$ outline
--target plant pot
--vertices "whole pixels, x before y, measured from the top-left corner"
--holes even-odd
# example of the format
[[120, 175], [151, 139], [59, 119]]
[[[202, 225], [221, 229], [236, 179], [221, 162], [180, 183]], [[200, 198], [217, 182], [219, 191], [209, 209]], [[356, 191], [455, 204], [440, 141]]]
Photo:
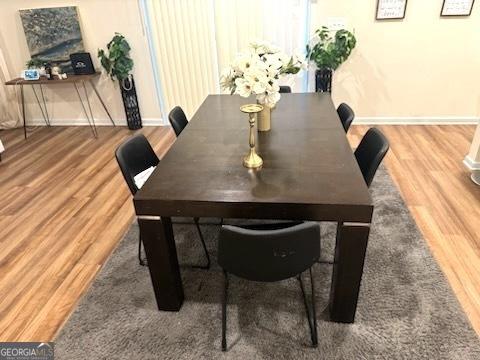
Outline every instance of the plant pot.
[[317, 69], [315, 73], [315, 91], [318, 92], [331, 92], [332, 85], [333, 69], [324, 68], [322, 69]]
[[125, 79], [120, 82], [120, 88], [122, 96], [127, 122], [128, 127], [130, 130], [134, 130], [142, 128], [142, 121], [139, 108], [138, 103], [134, 80], [132, 75], [130, 75]]
[[260, 132], [265, 132], [270, 130], [271, 128], [271, 108], [265, 105], [263, 105], [263, 110], [258, 113], [257, 114], [257, 130]]

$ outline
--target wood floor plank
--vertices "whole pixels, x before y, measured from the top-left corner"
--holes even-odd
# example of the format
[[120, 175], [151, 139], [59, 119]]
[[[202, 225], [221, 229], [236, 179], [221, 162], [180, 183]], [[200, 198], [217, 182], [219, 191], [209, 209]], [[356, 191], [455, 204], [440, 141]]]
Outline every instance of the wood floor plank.
[[[447, 278], [453, 290], [476, 331], [480, 336], [480, 233], [479, 229], [480, 188], [470, 180], [470, 175], [461, 162], [468, 151], [476, 126], [464, 125], [453, 126], [430, 125], [428, 126], [384, 126], [380, 127], [390, 141], [391, 149], [385, 160], [389, 172], [400, 191], [434, 256]], [[365, 126], [353, 126], [350, 136], [352, 145], [356, 146], [357, 142], [369, 128]]]
[[[93, 139], [89, 127], [40, 127], [31, 132], [25, 142], [22, 129], [0, 131], [0, 136], [7, 149], [0, 164], [0, 246], [0, 341], [48, 341], [53, 339], [124, 234], [134, 220], [133, 201], [114, 160], [114, 149], [126, 138], [134, 133], [122, 127], [99, 127], [99, 139]], [[480, 335], [480, 239], [477, 227], [480, 213], [480, 188], [473, 184], [462, 164], [474, 131], [474, 126], [459, 125], [455, 126], [381, 126], [392, 146], [385, 163], [425, 238], [475, 329]], [[169, 127], [151, 127], [138, 131], [145, 134], [161, 158], [175, 140], [175, 136]], [[355, 148], [368, 128], [364, 126], [352, 126], [348, 135]]]

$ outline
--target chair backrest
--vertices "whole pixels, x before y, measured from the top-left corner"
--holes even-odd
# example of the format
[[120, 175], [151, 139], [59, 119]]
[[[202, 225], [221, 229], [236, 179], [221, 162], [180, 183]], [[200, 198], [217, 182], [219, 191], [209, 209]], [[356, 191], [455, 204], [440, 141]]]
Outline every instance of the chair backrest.
[[292, 91], [291, 92], [291, 87], [289, 86], [280, 86], [279, 94], [280, 93], [291, 93]]
[[370, 128], [364, 136], [361, 141], [355, 152], [355, 156], [367, 186], [369, 187], [381, 162], [389, 149], [389, 142], [382, 132], [376, 128]]
[[218, 264], [226, 271], [240, 277], [254, 281], [273, 282], [293, 277], [310, 268], [320, 258], [320, 229], [318, 223], [308, 222], [285, 228], [270, 230], [257, 230], [225, 225], [221, 229], [218, 247]]
[[174, 130], [175, 133], [177, 137], [178, 137], [188, 123], [187, 117], [181, 107], [177, 106], [173, 108], [169, 114], [169, 121]]
[[124, 178], [133, 196], [139, 190], [135, 184], [134, 177], [141, 172], [153, 166], [157, 166], [160, 161], [145, 136], [141, 134], [139, 134], [128, 139], [119, 146], [116, 150], [115, 155]]
[[347, 133], [349, 128], [353, 121], [355, 117], [354, 111], [353, 110], [350, 106], [345, 103], [341, 103], [337, 109], [337, 112], [339, 116], [345, 131]]

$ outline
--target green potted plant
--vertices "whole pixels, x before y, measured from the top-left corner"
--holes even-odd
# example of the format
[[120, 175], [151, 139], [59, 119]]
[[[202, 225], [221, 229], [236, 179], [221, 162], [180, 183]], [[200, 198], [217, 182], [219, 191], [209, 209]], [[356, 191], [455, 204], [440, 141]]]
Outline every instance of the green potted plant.
[[39, 58], [31, 58], [31, 59], [27, 61], [26, 65], [27, 69], [40, 69], [45, 66], [46, 61]]
[[356, 45], [356, 39], [353, 33], [347, 30], [343, 29], [336, 31], [333, 36], [328, 27], [324, 26], [314, 32], [317, 37], [315, 43], [311, 45], [307, 43], [307, 59], [315, 63], [317, 68], [315, 75], [315, 90], [318, 92], [331, 92], [332, 81], [333, 73], [341, 64], [347, 60]]
[[107, 45], [107, 51], [100, 49], [98, 51], [98, 57], [103, 67], [112, 80], [118, 80], [120, 87], [129, 129], [134, 130], [142, 127], [141, 119], [136, 91], [133, 77], [131, 73], [134, 64], [130, 54], [131, 47], [123, 35], [119, 33], [115, 33], [114, 37]]

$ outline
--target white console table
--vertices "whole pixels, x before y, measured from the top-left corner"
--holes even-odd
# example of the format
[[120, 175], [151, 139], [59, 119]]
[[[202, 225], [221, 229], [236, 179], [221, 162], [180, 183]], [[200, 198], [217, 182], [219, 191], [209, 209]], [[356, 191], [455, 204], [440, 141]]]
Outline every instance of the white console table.
[[480, 120], [479, 122], [468, 154], [463, 161], [465, 165], [472, 173], [471, 177], [472, 181], [479, 185], [480, 185]]

